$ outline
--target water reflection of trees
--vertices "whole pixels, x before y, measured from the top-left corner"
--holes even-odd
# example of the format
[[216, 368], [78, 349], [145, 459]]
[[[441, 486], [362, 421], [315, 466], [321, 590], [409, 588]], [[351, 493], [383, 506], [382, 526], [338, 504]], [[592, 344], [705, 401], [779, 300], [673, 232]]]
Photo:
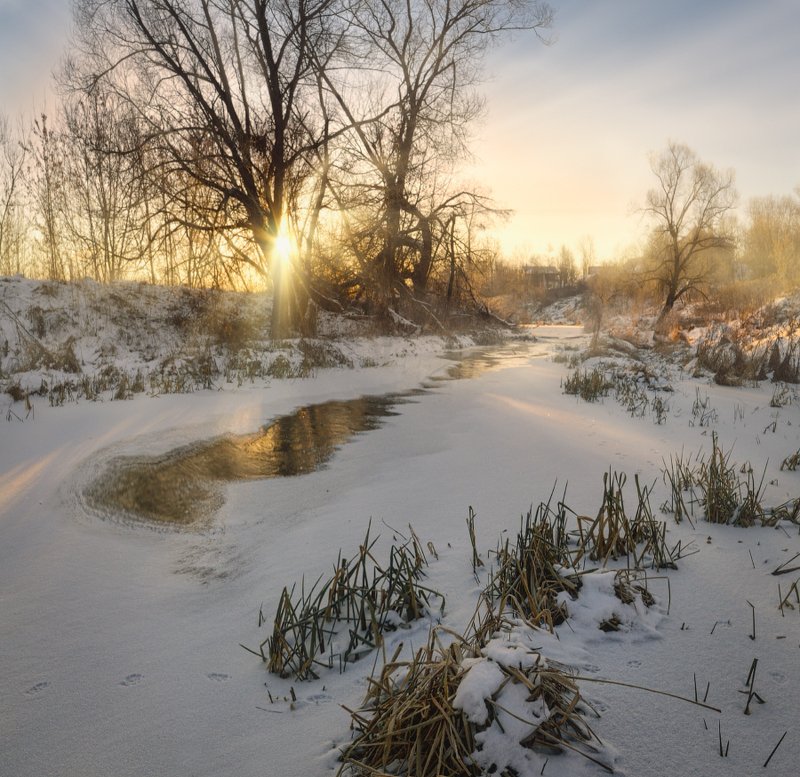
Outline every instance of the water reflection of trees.
[[[350, 400], [336, 400], [302, 407], [290, 414], [278, 418], [257, 432], [239, 436], [230, 435], [180, 448], [152, 457], [121, 457], [112, 461], [104, 473], [84, 492], [89, 505], [105, 514], [172, 524], [195, 524], [207, 519], [223, 502], [219, 487], [221, 483], [307, 474], [325, 466], [336, 450], [357, 434], [378, 428], [385, 417], [396, 414], [393, 408], [428, 390], [414, 389], [406, 392], [381, 396], [365, 396]], [[470, 379], [498, 368], [525, 363], [530, 355], [529, 347], [513, 347], [507, 351], [475, 352], [452, 366], [440, 380]]]
[[92, 506], [105, 512], [120, 513], [153, 521], [183, 524], [193, 523], [219, 507], [222, 500], [213, 483], [291, 476], [310, 473], [324, 465], [338, 448], [356, 434], [377, 428], [401, 397], [364, 397], [347, 401], [333, 401], [300, 408], [294, 413], [280, 417], [257, 433], [238, 436], [228, 436], [199, 445], [181, 448], [159, 457], [118, 459], [87, 492], [87, 499]]

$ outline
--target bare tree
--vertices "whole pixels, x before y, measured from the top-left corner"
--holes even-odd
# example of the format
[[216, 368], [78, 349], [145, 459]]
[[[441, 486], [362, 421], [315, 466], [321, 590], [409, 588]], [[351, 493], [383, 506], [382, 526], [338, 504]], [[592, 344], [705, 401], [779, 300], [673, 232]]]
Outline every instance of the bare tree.
[[[331, 41], [328, 25], [334, 0], [76, 0], [82, 49], [70, 74], [72, 84], [91, 90], [102, 80], [137, 111], [145, 130], [143, 139], [158, 170], [152, 172], [169, 188], [170, 199], [180, 199], [186, 182], [208, 189], [215, 196], [201, 200], [212, 211], [198, 214], [198, 226], [217, 223], [220, 229], [249, 230], [259, 252], [255, 257], [243, 252], [239, 258], [261, 274], [272, 277], [276, 292], [273, 319], [273, 336], [283, 336], [289, 324], [283, 289], [275, 247], [283, 227], [289, 182], [303, 176], [309, 152], [320, 140], [309, 106], [308, 90], [315, 92], [310, 56], [312, 48], [319, 57]], [[217, 214], [226, 216], [221, 224]]]
[[599, 340], [605, 318], [611, 308], [620, 300], [629, 299], [632, 291], [632, 273], [624, 264], [617, 263], [603, 265], [594, 275], [588, 278], [587, 283], [588, 293], [586, 303], [592, 334], [591, 351], [597, 351]]
[[581, 276], [584, 280], [588, 277], [590, 268], [594, 266], [596, 262], [596, 253], [594, 239], [589, 235], [585, 235], [580, 238], [578, 249], [580, 257]]
[[148, 240], [143, 203], [147, 191], [137, 155], [120, 153], [120, 149], [136, 147], [138, 140], [138, 130], [134, 118], [117, 100], [97, 89], [87, 94], [73, 95], [64, 105], [64, 161], [65, 183], [69, 190], [65, 221], [76, 257], [82, 261], [82, 271], [101, 281], [111, 282], [120, 279], [133, 264], [133, 270], [146, 253]]
[[559, 277], [559, 283], [561, 287], [573, 285], [577, 278], [577, 269], [573, 252], [567, 246], [562, 245], [559, 252], [557, 266]]
[[30, 135], [30, 152], [33, 168], [29, 183], [33, 208], [40, 237], [39, 244], [44, 257], [44, 272], [47, 277], [54, 280], [73, 280], [76, 275], [71, 253], [64, 250], [64, 234], [62, 229], [65, 207], [64, 145], [62, 136], [51, 127], [46, 114], [42, 113], [33, 123]]
[[0, 274], [21, 272], [20, 257], [23, 232], [21, 211], [21, 194], [26, 154], [26, 148], [14, 135], [9, 126], [7, 118], [0, 114]]
[[411, 287], [416, 295], [425, 292], [436, 255], [436, 245], [446, 237], [436, 233], [437, 224], [451, 224], [442, 205], [456, 195], [449, 181], [450, 163], [466, 154], [469, 123], [482, 111], [482, 101], [475, 91], [484, 54], [490, 45], [515, 30], [532, 30], [540, 33], [552, 23], [552, 11], [546, 3], [535, 0], [382, 0], [352, 3], [346, 14], [351, 31], [351, 49], [359, 56], [346, 79], [337, 70], [323, 69], [321, 76], [345, 116], [355, 142], [347, 183], [351, 186], [347, 203], [355, 203], [373, 220], [349, 230], [360, 242], [354, 251], [377, 296], [378, 305], [391, 307], [396, 297]]
[[744, 234], [744, 259], [754, 277], [774, 276], [782, 282], [790, 283], [800, 278], [800, 200], [790, 196], [753, 198], [748, 205], [749, 224]]
[[735, 206], [737, 198], [732, 170], [721, 172], [700, 160], [687, 145], [671, 142], [665, 151], [651, 158], [651, 169], [657, 180], [657, 186], [648, 192], [643, 212], [654, 222], [652, 238], [653, 257], [655, 265], [650, 276], [660, 285], [664, 298], [656, 328], [659, 329], [676, 303], [692, 290], [701, 291], [709, 276], [710, 269], [701, 259], [713, 249], [732, 247], [732, 236], [724, 217]]

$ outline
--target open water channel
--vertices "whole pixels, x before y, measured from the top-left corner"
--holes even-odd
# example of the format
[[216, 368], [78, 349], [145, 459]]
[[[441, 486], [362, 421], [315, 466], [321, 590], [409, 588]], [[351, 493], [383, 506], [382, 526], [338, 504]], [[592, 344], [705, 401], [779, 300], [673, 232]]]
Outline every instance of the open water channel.
[[166, 525], [185, 526], [206, 522], [223, 503], [222, 485], [229, 482], [303, 475], [325, 466], [340, 447], [356, 436], [378, 428], [386, 417], [398, 414], [400, 406], [433, 391], [444, 381], [475, 378], [487, 372], [524, 363], [536, 349], [536, 343], [518, 341], [514, 344], [448, 354], [454, 364], [419, 388], [377, 396], [364, 396], [348, 400], [335, 400], [303, 406], [291, 413], [276, 418], [252, 434], [226, 435], [180, 447], [157, 456], [119, 456], [109, 461], [98, 478], [86, 487], [84, 497], [87, 505], [101, 516]]

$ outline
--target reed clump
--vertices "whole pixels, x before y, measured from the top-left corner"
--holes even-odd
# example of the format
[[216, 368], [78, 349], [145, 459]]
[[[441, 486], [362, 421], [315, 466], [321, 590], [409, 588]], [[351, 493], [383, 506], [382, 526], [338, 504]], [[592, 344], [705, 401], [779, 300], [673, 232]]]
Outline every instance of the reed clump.
[[677, 524], [681, 522], [685, 517], [693, 527], [694, 506], [698, 501], [695, 497], [694, 491], [696, 467], [692, 465], [691, 458], [685, 457], [683, 451], [679, 454], [670, 456], [669, 462], [662, 460], [662, 477], [664, 482], [669, 488], [669, 499], [664, 502], [661, 507], [662, 512], [672, 514]]
[[651, 487], [643, 486], [636, 475], [634, 480], [637, 494], [637, 507], [632, 516], [626, 510], [623, 491], [627, 478], [626, 474], [609, 471], [603, 476], [603, 498], [596, 517], [577, 516], [578, 530], [578, 548], [574, 558], [575, 565], [587, 559], [607, 565], [610, 560], [626, 559], [626, 566], [633, 569], [654, 568], [676, 568], [677, 551], [669, 549], [666, 543], [666, 524], [654, 518], [650, 504]]
[[464, 713], [453, 705], [458, 686], [466, 671], [463, 661], [465, 656], [474, 657], [474, 651], [455, 643], [445, 650], [437, 650], [432, 643], [419, 650], [410, 661], [390, 661], [385, 664], [377, 678], [370, 678], [364, 709], [350, 711], [355, 738], [342, 752], [339, 774], [372, 775], [398, 774], [419, 777], [437, 777], [441, 775], [479, 775], [481, 771], [472, 755], [476, 748], [474, 728]]
[[[419, 777], [467, 777], [490, 773], [506, 773], [504, 765], [494, 762], [495, 754], [483, 751], [484, 733], [494, 728], [505, 734], [504, 722], [515, 721], [529, 724], [524, 734], [508, 746], [545, 754], [571, 749], [609, 769], [590, 754], [601, 744], [585, 720], [586, 707], [574, 679], [562, 667], [544, 660], [539, 654], [524, 650], [518, 660], [494, 661], [474, 644], [459, 636], [445, 648], [434, 630], [429, 641], [410, 661], [391, 661], [385, 664], [377, 678], [371, 678], [363, 709], [351, 712], [355, 738], [342, 752], [340, 774], [381, 777], [389, 774]], [[491, 688], [480, 680], [477, 685], [485, 695], [480, 709], [464, 701], [463, 688], [472, 681], [471, 670], [480, 674], [480, 664], [492, 674]], [[502, 633], [496, 638], [506, 646], [509, 634], [519, 628], [518, 623], [504, 619], [499, 626]], [[525, 694], [524, 708], [519, 703], [519, 687]]]
[[626, 604], [633, 604], [638, 596], [642, 602], [646, 607], [651, 607], [655, 602], [655, 598], [649, 589], [648, 579], [639, 572], [627, 569], [619, 570], [615, 575], [614, 590], [615, 594], [620, 601]]
[[765, 485], [766, 465], [758, 481], [749, 463], [739, 468], [731, 462], [731, 451], [725, 452], [719, 442], [716, 433], [712, 433], [712, 451], [708, 458], [699, 453], [693, 458], [682, 455], [671, 456], [669, 463], [664, 462], [662, 473], [664, 481], [670, 488], [670, 497], [662, 506], [662, 510], [673, 514], [678, 523], [685, 517], [691, 522], [695, 506], [709, 523], [726, 524], [747, 527], [758, 523], [771, 526], [791, 515], [787, 505], [767, 509], [763, 504]]
[[634, 418], [642, 418], [650, 412], [655, 423], [659, 425], [665, 423], [670, 404], [663, 394], [673, 391], [669, 385], [661, 385], [655, 382], [654, 378], [647, 371], [639, 370], [634, 371], [618, 370], [613, 375], [614, 396], [618, 403]]
[[[416, 652], [410, 660], [398, 661], [399, 650], [370, 681], [362, 709], [351, 711], [354, 740], [342, 750], [340, 775], [426, 777], [470, 777], [485, 774], [514, 774], [495, 748], [483, 747], [493, 729], [508, 739], [502, 750], [549, 756], [570, 749], [610, 772], [611, 768], [597, 756], [602, 745], [585, 719], [590, 707], [581, 696], [575, 677], [563, 667], [542, 658], [530, 637], [542, 627], [551, 631], [568, 617], [567, 603], [579, 597], [583, 576], [594, 570], [578, 569], [578, 563], [590, 559], [606, 564], [611, 559], [625, 557], [629, 565], [615, 574], [614, 591], [624, 604], [640, 601], [648, 608], [655, 602], [645, 568], [674, 566], [677, 553], [666, 548], [664, 522], [655, 521], [649, 504], [650, 489], [636, 481], [637, 507], [629, 517], [622, 494], [627, 477], [609, 472], [604, 475], [603, 501], [596, 520], [578, 517], [563, 501], [551, 498], [523, 516], [516, 538], [499, 546], [475, 615], [463, 636], [439, 627], [433, 629], [427, 645]], [[475, 574], [474, 512], [468, 518]]]
[[578, 396], [588, 402], [594, 402], [608, 395], [613, 385], [606, 377], [605, 372], [601, 369], [596, 367], [590, 370], [586, 369], [582, 370], [577, 369], [566, 377], [562, 382], [563, 393]]
[[[484, 594], [488, 603], [500, 613], [511, 612], [533, 625], [551, 631], [568, 617], [568, 602], [578, 597], [587, 560], [603, 565], [625, 558], [627, 570], [677, 568], [679, 548], [669, 548], [666, 541], [666, 523], [654, 518], [650, 504], [650, 489], [635, 479], [637, 501], [635, 511], [629, 516], [622, 496], [627, 476], [613, 472], [604, 473], [602, 503], [595, 519], [575, 514], [562, 500], [552, 507], [552, 497], [523, 519], [515, 543], [508, 540], [496, 550], [497, 562], [489, 578]], [[570, 531], [568, 522], [574, 516], [578, 528]]]
[[707, 461], [702, 461], [696, 476], [696, 483], [701, 492], [701, 503], [705, 510], [706, 520], [711, 523], [724, 524], [734, 522], [738, 499], [739, 480], [734, 466], [730, 465], [730, 450], [726, 454], [720, 446], [715, 432], [712, 436], [712, 453]]
[[272, 673], [301, 680], [317, 678], [319, 670], [332, 668], [338, 658], [340, 669], [383, 644], [383, 634], [430, 613], [434, 599], [444, 608], [444, 598], [440, 593], [420, 583], [428, 562], [418, 537], [412, 531], [410, 539], [401, 546], [391, 546], [388, 565], [381, 566], [372, 553], [378, 538], [370, 539], [370, 528], [354, 559], [339, 557], [331, 577], [318, 579], [307, 592], [303, 583], [297, 595], [294, 587], [282, 591], [269, 637], [260, 644], [258, 653]]
[[569, 546], [570, 538], [566, 528], [567, 508], [561, 501], [553, 511], [549, 502], [540, 504], [535, 513], [531, 509], [523, 521], [514, 543], [508, 540], [496, 550], [497, 564], [489, 579], [485, 592], [488, 601], [501, 612], [510, 610], [535, 625], [546, 627], [551, 631], [568, 617], [567, 605], [559, 597], [564, 592], [572, 599], [576, 598], [581, 585], [580, 578], [572, 562], [573, 550]]

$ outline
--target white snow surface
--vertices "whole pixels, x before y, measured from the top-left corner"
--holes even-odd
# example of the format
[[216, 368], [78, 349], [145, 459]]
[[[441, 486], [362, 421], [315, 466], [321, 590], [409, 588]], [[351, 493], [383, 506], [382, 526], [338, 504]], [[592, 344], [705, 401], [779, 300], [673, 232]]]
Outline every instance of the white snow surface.
[[[339, 749], [350, 737], [347, 711], [360, 705], [376, 655], [310, 682], [276, 679], [241, 643], [255, 649], [267, 636], [282, 587], [330, 573], [340, 547], [346, 556], [357, 548], [371, 519], [378, 557], [408, 525], [438, 550], [425, 582], [447, 597], [442, 623], [459, 632], [467, 627], [488, 571], [474, 578], [465, 521], [469, 505], [476, 511], [477, 547], [488, 565], [499, 538], [515, 535], [521, 514], [548, 497], [553, 487], [578, 514], [594, 515], [601, 504], [603, 473], [612, 468], [654, 483], [653, 509], [666, 498], [659, 467], [672, 453], [710, 451], [712, 429], [735, 461], [766, 469], [764, 503], [777, 504], [800, 495], [800, 472], [779, 471], [781, 461], [800, 447], [800, 408], [795, 400], [778, 409], [769, 406], [774, 387], [724, 388], [674, 372], [666, 423], [631, 417], [611, 398], [591, 404], [563, 394], [559, 385], [568, 368], [550, 359], [555, 344], [582, 336], [575, 327], [540, 327], [537, 343], [515, 345], [519, 356], [474, 379], [440, 382], [432, 391], [396, 408], [379, 429], [358, 435], [313, 475], [230, 484], [209, 529], [160, 530], [98, 517], [84, 509], [81, 492], [110, 457], [123, 453], [163, 453], [191, 441], [255, 430], [273, 418], [310, 403], [414, 388], [449, 366], [432, 342], [379, 340], [357, 346], [378, 367], [318, 370], [313, 377], [114, 402], [79, 402], [53, 408], [40, 401], [26, 422], [0, 420], [0, 774], [10, 777], [175, 775], [309, 777], [335, 774]], [[604, 745], [602, 760], [628, 777], [794, 775], [800, 762], [800, 734], [795, 706], [800, 695], [800, 609], [778, 609], [778, 584], [786, 592], [800, 572], [774, 577], [771, 571], [800, 551], [797, 525], [743, 529], [697, 522], [694, 527], [668, 520], [668, 539], [698, 551], [652, 581], [655, 606], [624, 605], [613, 596], [611, 573], [587, 574], [579, 599], [568, 602], [570, 618], [552, 633], [532, 630], [521, 644], [492, 642], [467, 674], [460, 701], [472, 720], [480, 718], [482, 694], [497, 677], [491, 663], [533, 651], [574, 669], [580, 689], [601, 716], [586, 718]], [[521, 777], [605, 774], [600, 767], [570, 752], [557, 756], [515, 750], [494, 726], [483, 735], [485, 750], [517, 769]], [[430, 620], [389, 635], [386, 653], [402, 640], [406, 653], [426, 641]], [[693, 698], [694, 690], [721, 714], [669, 697], [592, 680], [615, 680]], [[691, 425], [697, 386], [717, 411], [712, 426]], [[764, 700], [745, 717], [745, 683], [753, 658], [758, 658], [755, 689]], [[605, 633], [596, 626], [612, 613], [623, 622], [619, 632]], [[509, 717], [509, 737], [531, 729]], [[762, 766], [785, 730], [787, 735], [768, 765]], [[756, 639], [751, 639], [751, 602], [756, 611]], [[503, 701], [522, 711], [524, 698]], [[719, 733], [729, 752], [719, 755]], [[260, 608], [268, 622], [257, 628]]]
[[490, 714], [485, 701], [495, 692], [502, 681], [504, 676], [498, 663], [487, 659], [465, 659], [470, 665], [466, 674], [459, 684], [457, 691], [453, 700], [453, 707], [463, 711], [469, 721], [478, 725], [485, 725]]

